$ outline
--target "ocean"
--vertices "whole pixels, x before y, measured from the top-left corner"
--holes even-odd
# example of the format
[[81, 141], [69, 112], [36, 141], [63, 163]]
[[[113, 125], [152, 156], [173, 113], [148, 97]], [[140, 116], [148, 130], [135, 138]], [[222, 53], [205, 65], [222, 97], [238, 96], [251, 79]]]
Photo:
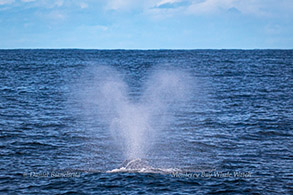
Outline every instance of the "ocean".
[[21, 50], [0, 50], [0, 194], [7, 194], [190, 194], [213, 194], [218, 193], [241, 194], [293, 194], [293, 50], [117, 50], [39, 49]]

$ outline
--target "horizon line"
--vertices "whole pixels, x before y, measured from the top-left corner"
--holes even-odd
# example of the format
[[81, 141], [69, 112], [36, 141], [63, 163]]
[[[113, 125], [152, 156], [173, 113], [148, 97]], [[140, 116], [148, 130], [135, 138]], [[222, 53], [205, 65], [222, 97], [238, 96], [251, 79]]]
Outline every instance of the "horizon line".
[[0, 50], [293, 50], [293, 48], [80, 48], [68, 47], [54, 48], [56, 47], [49, 48], [43, 47], [45, 48], [39, 48], [35, 47], [37, 48], [0, 48]]

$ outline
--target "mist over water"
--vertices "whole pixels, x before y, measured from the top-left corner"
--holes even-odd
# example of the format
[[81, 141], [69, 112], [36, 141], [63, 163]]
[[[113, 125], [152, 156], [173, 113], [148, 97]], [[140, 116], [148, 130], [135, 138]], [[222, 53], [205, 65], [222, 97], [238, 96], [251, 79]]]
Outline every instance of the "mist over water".
[[138, 97], [134, 97], [129, 86], [123, 79], [118, 71], [113, 68], [104, 66], [100, 66], [91, 71], [92, 76], [88, 81], [87, 85], [82, 86], [85, 96], [81, 97], [81, 101], [85, 104], [84, 108], [86, 112], [94, 107], [95, 116], [101, 120], [105, 126], [110, 132], [115, 144], [116, 148], [122, 150], [125, 159], [145, 158], [155, 141], [159, 141], [160, 137], [160, 131], [162, 131], [170, 125], [172, 125], [172, 121], [175, 113], [179, 111], [182, 106], [186, 105], [192, 92], [192, 81], [191, 77], [188, 73], [170, 68], [166, 69], [161, 69], [151, 70], [145, 82], [141, 86], [141, 95]]

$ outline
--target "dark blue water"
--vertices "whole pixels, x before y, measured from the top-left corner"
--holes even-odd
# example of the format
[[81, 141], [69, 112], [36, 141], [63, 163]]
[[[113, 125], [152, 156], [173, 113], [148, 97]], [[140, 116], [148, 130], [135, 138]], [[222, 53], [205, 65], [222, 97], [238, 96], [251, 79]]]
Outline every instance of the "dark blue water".
[[[0, 50], [0, 194], [68, 194], [72, 193], [85, 194], [93, 193], [124, 194], [195, 194], [224, 192], [233, 194], [246, 193], [264, 194], [281, 193], [293, 194], [293, 90], [293, 50], [164, 50], [148, 51], [101, 50]], [[194, 78], [196, 91], [191, 98], [191, 103], [185, 106], [174, 116], [172, 125], [160, 131], [154, 146], [148, 151], [147, 160], [152, 166], [174, 170], [168, 173], [106, 172], [120, 167], [125, 158], [121, 150], [114, 142], [106, 126], [101, 124], [98, 115], [83, 106], [83, 89], [81, 83], [89, 84], [93, 81], [91, 71], [100, 65], [112, 67], [118, 71], [130, 88], [129, 98], [139, 98], [143, 90], [143, 85], [151, 71], [164, 66], [170, 66], [188, 72]]]

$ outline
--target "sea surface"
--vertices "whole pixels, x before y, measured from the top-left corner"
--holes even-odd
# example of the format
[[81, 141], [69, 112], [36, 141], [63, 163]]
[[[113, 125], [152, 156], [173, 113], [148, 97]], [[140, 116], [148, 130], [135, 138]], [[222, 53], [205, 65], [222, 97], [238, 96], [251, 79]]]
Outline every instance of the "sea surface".
[[[241, 194], [293, 194], [293, 50], [77, 50], [45, 50], [0, 50], [0, 194], [171, 194], [213, 194], [218, 193]], [[150, 74], [158, 69], [167, 68], [187, 72], [193, 79], [194, 93], [188, 98], [192, 99], [172, 115], [169, 125], [157, 131], [152, 145], [146, 152], [144, 159], [139, 159], [137, 168], [129, 170], [122, 166], [127, 158], [109, 131], [109, 127], [102, 122], [102, 112], [95, 113], [96, 107], [85, 106], [87, 94], [83, 89], [95, 83], [94, 74], [97, 67], [110, 67], [118, 73], [129, 88], [128, 96], [132, 102], [140, 98]]]

